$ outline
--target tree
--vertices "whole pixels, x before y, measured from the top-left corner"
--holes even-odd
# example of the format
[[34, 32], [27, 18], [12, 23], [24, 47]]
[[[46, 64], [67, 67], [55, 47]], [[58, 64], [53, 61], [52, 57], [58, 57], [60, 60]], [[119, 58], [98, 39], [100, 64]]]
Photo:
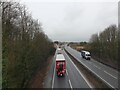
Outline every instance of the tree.
[[52, 54], [55, 52], [51, 50], [55, 49], [54, 48], [52, 41], [45, 35], [41, 27], [41, 25], [38, 21], [38, 20], [33, 19], [31, 15], [29, 13], [24, 5], [20, 5], [18, 2], [14, 2], [8, 1], [10, 2], [3, 2], [1, 3], [2, 7], [2, 28], [3, 32], [2, 47], [3, 45], [2, 52], [3, 58], [2, 62], [3, 68], [2, 72], [3, 76], [2, 84], [3, 88], [26, 88], [29, 81], [38, 67], [42, 69], [47, 63], [46, 62], [47, 58]]
[[93, 55], [93, 57], [95, 57], [99, 58], [100, 62], [103, 62], [107, 64], [117, 68], [118, 62], [117, 63], [118, 57], [118, 36], [117, 32], [118, 34], [118, 30], [116, 26], [117, 25], [110, 25], [109, 27], [105, 28], [105, 30], [98, 34], [93, 34], [91, 37], [90, 41], [91, 45], [90, 43], [91, 47], [91, 51]]

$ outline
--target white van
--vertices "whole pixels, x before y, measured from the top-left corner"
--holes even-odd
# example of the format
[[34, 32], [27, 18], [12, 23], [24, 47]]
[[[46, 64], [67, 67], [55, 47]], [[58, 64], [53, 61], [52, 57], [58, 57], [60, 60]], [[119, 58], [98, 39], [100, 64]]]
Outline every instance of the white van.
[[86, 51], [81, 51], [81, 55], [83, 59], [84, 58], [88, 60], [90, 60], [91, 57], [90, 52]]

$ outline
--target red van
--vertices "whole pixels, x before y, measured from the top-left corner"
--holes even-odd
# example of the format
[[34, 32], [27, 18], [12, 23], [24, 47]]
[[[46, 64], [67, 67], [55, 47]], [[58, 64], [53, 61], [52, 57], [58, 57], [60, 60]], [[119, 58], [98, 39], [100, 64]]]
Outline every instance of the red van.
[[63, 55], [64, 54], [57, 54], [56, 59], [56, 71], [58, 76], [64, 76], [66, 72], [66, 61]]

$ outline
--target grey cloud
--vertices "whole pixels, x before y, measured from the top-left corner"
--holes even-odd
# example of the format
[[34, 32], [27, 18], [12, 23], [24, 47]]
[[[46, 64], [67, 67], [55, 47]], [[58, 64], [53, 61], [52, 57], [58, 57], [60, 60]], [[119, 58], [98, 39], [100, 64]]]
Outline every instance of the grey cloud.
[[117, 11], [118, 7], [117, 6], [117, 2], [86, 2], [88, 3], [82, 2], [77, 3], [73, 2], [64, 2], [60, 3], [52, 2], [46, 2], [42, 3], [38, 2], [40, 3], [26, 3], [26, 4], [33, 15], [33, 17], [37, 18], [42, 23], [44, 32], [53, 40], [66, 41], [89, 41], [90, 36], [95, 33], [102, 31], [105, 28], [112, 24], [117, 24]]

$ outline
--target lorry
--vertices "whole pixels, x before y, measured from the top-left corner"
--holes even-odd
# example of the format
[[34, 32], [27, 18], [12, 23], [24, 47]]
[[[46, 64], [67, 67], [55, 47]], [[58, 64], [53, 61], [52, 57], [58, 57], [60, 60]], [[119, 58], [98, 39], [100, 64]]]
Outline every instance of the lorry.
[[81, 55], [83, 59], [84, 57], [86, 60], [90, 60], [91, 58], [90, 52], [86, 51], [81, 51]]
[[66, 61], [63, 55], [64, 54], [57, 54], [56, 57], [56, 71], [58, 76], [64, 76], [66, 72]]

